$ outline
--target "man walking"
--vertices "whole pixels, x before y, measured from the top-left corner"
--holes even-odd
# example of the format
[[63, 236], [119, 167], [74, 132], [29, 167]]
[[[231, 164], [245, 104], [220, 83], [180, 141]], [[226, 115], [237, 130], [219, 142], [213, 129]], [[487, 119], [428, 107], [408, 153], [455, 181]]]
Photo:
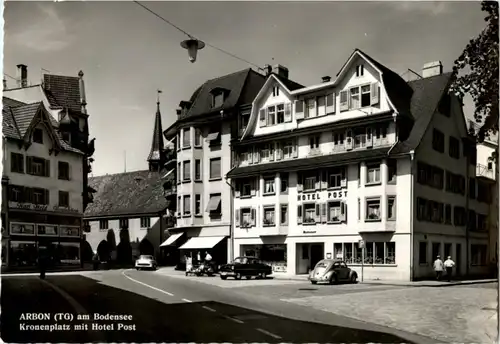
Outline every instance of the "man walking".
[[452, 272], [452, 268], [455, 266], [455, 262], [451, 259], [451, 256], [448, 256], [446, 261], [444, 262], [444, 266], [446, 270], [448, 282], [452, 281], [451, 280]]
[[444, 268], [443, 261], [441, 260], [439, 254], [434, 262], [433, 266], [436, 273], [436, 279], [439, 281], [441, 278]]

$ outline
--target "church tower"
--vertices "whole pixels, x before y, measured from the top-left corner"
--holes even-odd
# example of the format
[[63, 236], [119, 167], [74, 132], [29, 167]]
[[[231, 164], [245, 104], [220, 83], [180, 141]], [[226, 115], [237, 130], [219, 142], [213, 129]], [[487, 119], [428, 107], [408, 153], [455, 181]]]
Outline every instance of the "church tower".
[[160, 104], [159, 95], [162, 91], [158, 90], [157, 107], [157, 111], [156, 111], [154, 128], [151, 149], [148, 157], [149, 169], [151, 171], [155, 171], [159, 172], [163, 168], [164, 160], [164, 146], [162, 125], [161, 121]]

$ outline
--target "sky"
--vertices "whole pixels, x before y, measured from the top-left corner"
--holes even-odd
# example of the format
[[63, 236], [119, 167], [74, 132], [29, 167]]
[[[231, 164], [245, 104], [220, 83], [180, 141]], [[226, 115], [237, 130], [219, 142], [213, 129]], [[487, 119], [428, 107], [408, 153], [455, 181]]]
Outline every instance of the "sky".
[[[189, 63], [187, 52], [179, 46], [186, 36], [134, 3], [125, 1], [39, 2], [4, 2], [4, 73], [16, 77], [16, 64], [28, 65], [28, 80], [34, 84], [40, 83], [42, 68], [54, 74], [77, 76], [79, 69], [84, 71], [91, 137], [96, 137], [96, 150], [94, 155], [93, 176], [147, 169], [147, 158], [151, 145], [156, 105], [157, 89], [161, 89], [161, 111], [164, 130], [174, 123], [179, 102], [190, 98], [195, 89], [207, 80], [253, 66], [207, 46], [199, 52], [196, 63]], [[335, 76], [354, 49], [358, 48], [401, 75], [409, 69], [420, 72], [424, 63], [441, 60], [445, 71], [449, 71], [469, 40], [478, 35], [485, 25], [479, 2], [363, 2], [357, 1], [309, 2], [258, 2], [246, 1], [224, 2], [158, 2], [143, 2], [143, 4], [196, 37], [259, 66], [280, 63], [289, 69], [291, 79], [307, 86], [320, 83], [323, 75]], [[468, 102], [465, 109], [466, 115], [472, 116], [472, 105]], [[7, 77], [9, 86], [15, 86], [15, 81]]]

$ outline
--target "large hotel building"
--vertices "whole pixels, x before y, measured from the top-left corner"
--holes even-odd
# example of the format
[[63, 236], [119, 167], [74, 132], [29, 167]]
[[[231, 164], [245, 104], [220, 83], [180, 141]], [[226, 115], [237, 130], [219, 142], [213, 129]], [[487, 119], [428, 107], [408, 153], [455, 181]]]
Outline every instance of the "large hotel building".
[[[228, 258], [244, 255], [256, 256], [272, 265], [275, 273], [306, 274], [321, 258], [342, 259], [361, 276], [361, 265], [365, 279], [413, 280], [433, 275], [432, 263], [437, 255], [450, 256], [457, 262], [456, 275], [481, 275], [487, 273], [493, 250], [490, 234], [497, 226], [497, 212], [491, 212], [494, 179], [477, 175], [476, 143], [468, 131], [460, 99], [448, 93], [452, 73], [444, 73], [440, 62], [426, 63], [419, 78], [408, 81], [357, 49], [348, 59], [333, 81], [325, 76], [320, 84], [305, 87], [290, 80], [288, 69], [279, 65], [269, 71], [250, 104], [239, 108], [230, 118], [217, 117], [227, 126], [227, 130], [198, 130], [193, 120], [188, 130], [178, 123], [168, 130], [167, 138], [178, 137], [178, 164], [177, 199], [178, 231], [196, 230], [206, 236], [228, 236]], [[222, 164], [216, 165], [209, 153], [201, 155], [214, 139], [222, 137]], [[204, 225], [211, 217], [215, 204], [227, 231]], [[198, 246], [185, 244], [185, 248], [205, 250], [211, 246], [206, 243]], [[219, 100], [223, 104], [232, 97], [226, 90]], [[215, 190], [222, 194], [213, 201]], [[215, 86], [206, 92], [220, 92]], [[208, 203], [206, 210], [201, 204], [203, 199]]]

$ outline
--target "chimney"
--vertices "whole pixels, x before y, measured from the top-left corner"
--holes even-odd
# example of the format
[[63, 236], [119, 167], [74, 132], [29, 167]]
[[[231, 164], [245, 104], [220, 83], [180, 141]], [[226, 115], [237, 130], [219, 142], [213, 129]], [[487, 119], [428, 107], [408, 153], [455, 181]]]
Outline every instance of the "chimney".
[[78, 74], [79, 78], [79, 85], [80, 97], [81, 109], [81, 113], [86, 114], [87, 114], [86, 107], [87, 103], [86, 102], [86, 98], [84, 82], [83, 78], [84, 74], [83, 71], [80, 70]]
[[422, 71], [422, 77], [425, 78], [443, 74], [443, 66], [441, 61], [435, 61], [433, 62], [427, 63], [423, 66]]
[[272, 72], [273, 71], [271, 66], [269, 65], [265, 65], [264, 67], [264, 71], [266, 76], [269, 76]]
[[179, 118], [180, 118], [182, 114], [182, 110], [181, 109], [177, 109], [176, 112], [176, 113], [178, 117]]
[[289, 73], [289, 69], [281, 65], [277, 64], [278, 65], [273, 66], [273, 73], [277, 74], [277, 75], [282, 77], [286, 79], [288, 79]]
[[17, 67], [17, 73], [18, 87], [21, 88], [27, 87], [27, 66], [23, 64], [18, 64]]
[[329, 76], [326, 76], [322, 77], [322, 82], [325, 83], [329, 82], [331, 81], [331, 77]]

